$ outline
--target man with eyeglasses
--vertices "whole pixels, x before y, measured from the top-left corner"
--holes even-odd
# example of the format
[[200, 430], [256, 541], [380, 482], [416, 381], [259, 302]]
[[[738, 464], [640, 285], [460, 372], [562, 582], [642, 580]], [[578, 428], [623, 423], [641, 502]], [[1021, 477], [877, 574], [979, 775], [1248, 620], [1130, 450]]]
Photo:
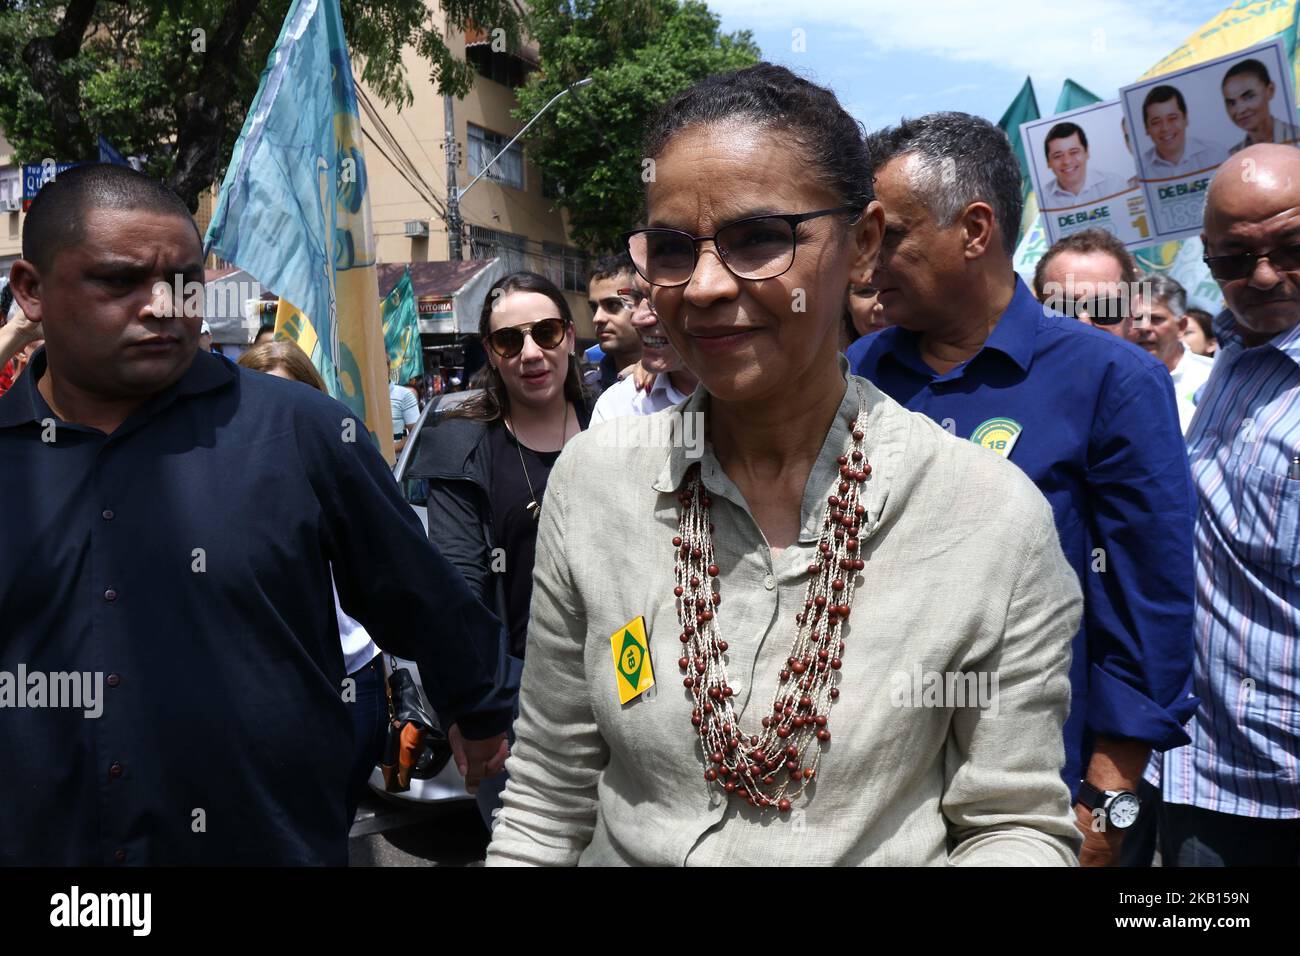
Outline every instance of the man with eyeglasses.
[[1051, 246], [1038, 262], [1035, 270], [1034, 283], [1037, 298], [1048, 308], [1136, 344], [1138, 336], [1133, 324], [1132, 297], [1136, 287], [1137, 267], [1132, 255], [1114, 235], [1102, 229], [1087, 229], [1064, 237]]
[[698, 382], [697, 377], [688, 369], [660, 326], [643, 279], [637, 276], [637, 289], [621, 289], [620, 294], [625, 296], [625, 302], [632, 310], [632, 323], [641, 338], [643, 349], [639, 365], [650, 380], [648, 386], [643, 387], [635, 375], [629, 375], [602, 394], [592, 410], [591, 425], [627, 415], [649, 415], [684, 402], [693, 392]]
[[1220, 167], [1208, 189], [1202, 238], [1206, 263], [1221, 289], [1228, 308], [1213, 321], [1219, 347], [1187, 438], [1199, 506], [1194, 549], [1197, 574], [1195, 685], [1204, 702], [1189, 726], [1193, 746], [1164, 755], [1162, 781], [1164, 807], [1160, 820], [1163, 864], [1167, 866], [1300, 865], [1300, 571], [1300, 150], [1287, 145], [1257, 144], [1238, 152]]
[[1013, 271], [1012, 257], [1022, 210], [1020, 166], [1004, 133], [981, 118], [940, 112], [871, 135], [877, 195], [886, 210], [882, 255], [872, 277], [890, 327], [849, 347], [851, 366], [907, 408], [927, 414], [957, 436], [972, 439], [1025, 471], [1051, 503], [1063, 552], [1079, 578], [1086, 599], [1083, 625], [1072, 641], [1071, 708], [1064, 730], [1064, 778], [1074, 797], [1084, 865], [1117, 865], [1123, 835], [1143, 812], [1136, 792], [1150, 752], [1181, 746], [1188, 738], [1182, 727], [1191, 714], [1192, 532], [1191, 483], [1169, 374], [1160, 362], [1133, 346], [1043, 307]]
[[589, 281], [589, 304], [592, 310], [594, 328], [598, 338], [598, 346], [588, 350], [586, 358], [599, 363], [599, 378], [588, 382], [596, 392], [603, 392], [619, 381], [619, 374], [641, 358], [641, 338], [631, 323], [632, 308], [626, 303], [639, 300], [640, 293], [636, 292], [626, 296], [620, 295], [619, 290], [632, 288], [635, 271], [627, 252], [606, 257], [598, 261]]

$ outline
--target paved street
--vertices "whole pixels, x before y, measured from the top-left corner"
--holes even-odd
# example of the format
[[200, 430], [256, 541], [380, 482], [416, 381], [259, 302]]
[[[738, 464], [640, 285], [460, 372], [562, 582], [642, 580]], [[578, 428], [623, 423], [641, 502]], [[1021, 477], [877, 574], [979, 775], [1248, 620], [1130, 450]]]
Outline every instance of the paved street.
[[349, 839], [349, 866], [480, 866], [489, 840], [475, 802], [469, 800], [415, 807], [387, 800], [371, 794], [361, 804]]

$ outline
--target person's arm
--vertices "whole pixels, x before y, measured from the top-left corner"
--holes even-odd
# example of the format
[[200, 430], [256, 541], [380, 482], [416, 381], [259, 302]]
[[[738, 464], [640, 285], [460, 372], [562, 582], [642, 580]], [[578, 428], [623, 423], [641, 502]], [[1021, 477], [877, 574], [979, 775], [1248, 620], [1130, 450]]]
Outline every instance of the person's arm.
[[484, 537], [480, 505], [483, 493], [471, 480], [453, 480], [429, 478], [427, 506], [428, 536], [450, 563], [458, 570], [470, 589], [486, 607], [494, 608], [495, 602], [489, 543]]
[[[1137, 789], [1150, 749], [1167, 750], [1189, 742], [1183, 727], [1199, 703], [1192, 693], [1194, 584], [1193, 547], [1195, 499], [1172, 383], [1163, 367], [1141, 367], [1104, 384], [1105, 403], [1095, 418], [1087, 480], [1091, 547], [1084, 579], [1086, 640], [1089, 665], [1089, 695], [1086, 724], [1096, 744], [1084, 778], [1101, 789]], [[1078, 804], [1075, 809], [1086, 834], [1083, 861], [1088, 865], [1112, 865], [1117, 862], [1122, 831], [1093, 828], [1091, 813]]]
[[584, 657], [587, 638], [586, 615], [569, 570], [565, 542], [567, 504], [563, 493], [573, 480], [571, 458], [562, 455], [548, 479], [545, 504], [540, 519], [528, 637], [528, 652], [523, 674], [519, 716], [515, 723], [516, 741], [508, 765], [509, 781], [503, 795], [503, 805], [487, 856], [487, 865], [575, 865], [592, 838], [597, 818], [597, 783], [610, 755], [591, 709]]
[[972, 866], [1074, 866], [1079, 837], [1069, 815], [1069, 791], [1059, 773], [1064, 761], [1062, 729], [1069, 710], [1071, 642], [1080, 622], [1082, 600], [1077, 578], [1062, 553], [1049, 504], [1038, 495], [1038, 508], [1025, 516], [1027, 530], [1001, 639], [986, 656], [967, 669], [997, 677], [993, 695], [997, 712], [970, 706], [955, 708], [945, 760], [946, 787], [941, 806], [956, 844], [949, 857], [950, 864]]
[[428, 539], [415, 512], [403, 498], [390, 470], [364, 428], [341, 403], [332, 403], [338, 411], [302, 413], [296, 431], [298, 451], [303, 458], [323, 511], [324, 547], [333, 568], [340, 604], [345, 612], [362, 623], [380, 648], [417, 663], [425, 692], [445, 725], [459, 723], [465, 737], [474, 740], [495, 739], [509, 728], [512, 706], [502, 687], [505, 662], [500, 655], [499, 621], [472, 593], [461, 575]]
[[29, 344], [42, 338], [42, 324], [31, 322], [20, 309], [11, 320], [0, 328], [0, 366], [4, 365]]

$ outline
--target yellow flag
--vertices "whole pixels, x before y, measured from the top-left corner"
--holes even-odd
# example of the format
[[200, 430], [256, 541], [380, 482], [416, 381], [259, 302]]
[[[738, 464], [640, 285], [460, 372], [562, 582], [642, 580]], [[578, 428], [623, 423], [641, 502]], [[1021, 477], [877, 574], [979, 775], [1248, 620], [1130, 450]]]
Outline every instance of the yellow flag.
[[613, 634], [610, 639], [615, 678], [621, 704], [625, 704], [651, 688], [655, 683], [643, 616], [638, 616]]

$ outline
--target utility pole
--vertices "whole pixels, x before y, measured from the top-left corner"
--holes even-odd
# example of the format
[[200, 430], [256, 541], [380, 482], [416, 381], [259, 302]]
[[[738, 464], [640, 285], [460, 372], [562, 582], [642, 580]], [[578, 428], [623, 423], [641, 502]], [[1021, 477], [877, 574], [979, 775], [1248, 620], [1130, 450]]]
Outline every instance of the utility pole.
[[445, 148], [447, 164], [447, 172], [446, 179], [448, 188], [446, 206], [447, 211], [448, 249], [450, 261], [462, 261], [462, 221], [460, 213], [460, 191], [457, 184], [458, 153], [455, 131], [454, 98], [449, 95], [444, 95]]

